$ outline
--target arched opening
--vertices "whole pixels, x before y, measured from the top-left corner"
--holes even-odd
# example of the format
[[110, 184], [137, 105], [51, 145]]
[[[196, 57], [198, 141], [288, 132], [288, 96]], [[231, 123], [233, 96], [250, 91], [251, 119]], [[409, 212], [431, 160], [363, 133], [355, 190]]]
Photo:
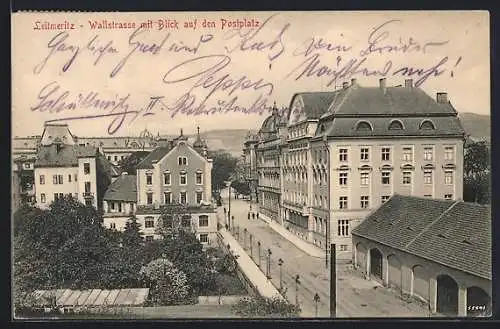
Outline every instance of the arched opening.
[[489, 316], [491, 313], [491, 299], [487, 292], [480, 288], [475, 286], [467, 288], [467, 316], [475, 317], [482, 316]]
[[382, 281], [383, 276], [382, 275], [382, 254], [378, 249], [374, 248], [370, 250], [370, 273], [371, 277], [377, 280]]
[[458, 315], [458, 285], [454, 279], [447, 275], [441, 275], [437, 277], [437, 312], [447, 315], [454, 316]]
[[357, 123], [356, 128], [357, 131], [372, 131], [373, 129], [370, 123], [366, 121], [359, 121], [361, 122]]
[[387, 268], [388, 274], [388, 279], [387, 281], [389, 286], [392, 287], [399, 289], [401, 288], [401, 282], [402, 278], [401, 271], [401, 263], [398, 258], [394, 255], [390, 255], [387, 259], [388, 259], [388, 270]]
[[412, 280], [411, 291], [412, 295], [415, 295], [424, 299], [425, 300], [429, 300], [429, 280], [428, 275], [425, 269], [422, 265], [416, 265], [412, 267]]
[[420, 125], [420, 129], [427, 130], [434, 130], [435, 128], [435, 127], [432, 121], [428, 120], [424, 120]]
[[361, 269], [362, 271], [366, 271], [366, 256], [367, 250], [365, 246], [361, 243], [357, 243], [359, 244], [356, 244], [356, 261], [355, 265]]
[[402, 122], [398, 120], [393, 120], [390, 124], [389, 126], [389, 130], [402, 130], [404, 128]]

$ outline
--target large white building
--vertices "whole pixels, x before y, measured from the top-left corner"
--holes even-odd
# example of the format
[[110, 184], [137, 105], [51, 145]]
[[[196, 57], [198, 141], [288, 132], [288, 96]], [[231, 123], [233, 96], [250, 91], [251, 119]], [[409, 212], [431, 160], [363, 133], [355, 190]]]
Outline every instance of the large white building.
[[[293, 96], [286, 116], [279, 121], [277, 117], [273, 122], [286, 122], [273, 125], [275, 140], [281, 144], [270, 148], [270, 141], [262, 137], [256, 148], [257, 161], [272, 149], [280, 174], [271, 176], [281, 182], [279, 199], [280, 211], [262, 201], [259, 194], [259, 201], [262, 215], [281, 223], [304, 240], [323, 248], [335, 242], [339, 257], [350, 257], [351, 244], [351, 231], [374, 209], [396, 194], [455, 200], [462, 198], [463, 185], [463, 148], [465, 134], [453, 106], [449, 101], [446, 93], [438, 93], [434, 99], [418, 88], [413, 86], [412, 80], [406, 80], [404, 86], [388, 87], [385, 79], [380, 79], [379, 87], [361, 87], [354, 78], [350, 83], [344, 83], [343, 88], [332, 92], [316, 92], [298, 93]], [[259, 186], [265, 186], [269, 176], [259, 175]], [[261, 130], [268, 130], [266, 119]], [[260, 193], [268, 193], [263, 188]]]

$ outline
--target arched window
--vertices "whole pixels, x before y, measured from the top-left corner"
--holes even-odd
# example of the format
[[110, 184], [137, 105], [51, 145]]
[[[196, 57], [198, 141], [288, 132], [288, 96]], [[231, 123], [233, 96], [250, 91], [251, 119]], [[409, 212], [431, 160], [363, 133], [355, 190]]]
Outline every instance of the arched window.
[[356, 128], [357, 131], [372, 131], [373, 129], [370, 123], [366, 121], [361, 121], [357, 123]]
[[435, 130], [435, 127], [432, 121], [428, 120], [423, 120], [421, 124], [420, 125], [420, 129], [427, 130]]
[[397, 120], [392, 120], [389, 126], [389, 130], [401, 130], [403, 129], [403, 125], [401, 121]]

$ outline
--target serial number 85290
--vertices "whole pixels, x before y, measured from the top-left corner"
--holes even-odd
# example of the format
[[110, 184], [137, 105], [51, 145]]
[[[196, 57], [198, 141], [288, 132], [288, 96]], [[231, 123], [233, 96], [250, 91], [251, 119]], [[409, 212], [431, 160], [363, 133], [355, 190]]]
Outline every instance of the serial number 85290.
[[475, 311], [479, 310], [482, 311], [486, 310], [486, 306], [484, 305], [468, 305], [467, 308], [469, 311]]

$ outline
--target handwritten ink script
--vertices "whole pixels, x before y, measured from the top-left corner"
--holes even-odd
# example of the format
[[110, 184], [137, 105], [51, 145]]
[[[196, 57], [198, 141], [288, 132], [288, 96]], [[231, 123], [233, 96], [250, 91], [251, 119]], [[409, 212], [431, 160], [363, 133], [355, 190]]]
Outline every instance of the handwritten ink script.
[[[423, 86], [428, 80], [454, 73], [463, 56], [446, 50], [451, 42], [447, 37], [427, 39], [420, 34], [414, 35], [402, 19], [386, 19], [362, 29], [354, 35], [348, 30], [338, 33], [323, 33], [318, 29], [307, 29], [307, 23], [289, 17], [285, 14], [273, 14], [266, 17], [251, 17], [241, 18], [221, 17], [217, 19], [198, 18], [186, 20], [163, 18], [140, 22], [105, 20], [92, 20], [85, 24], [79, 24], [68, 19], [63, 22], [34, 21], [33, 28], [44, 41], [43, 48], [30, 72], [39, 82], [39, 89], [31, 98], [30, 111], [50, 114], [50, 121], [109, 119], [108, 134], [113, 135], [126, 125], [133, 124], [138, 118], [167, 114], [170, 119], [179, 115], [192, 116], [238, 113], [263, 115], [269, 113], [277, 97], [286, 105], [293, 93], [314, 86], [315, 90], [333, 91], [344, 81], [357, 77], [378, 78], [389, 77], [414, 79], [416, 88]], [[75, 81], [82, 72], [103, 85], [121, 85], [120, 91], [112, 92], [89, 85], [75, 88]], [[147, 77], [142, 87], [152, 89], [147, 96], [137, 92], [138, 81]], [[127, 89], [129, 81], [135, 86]]]

